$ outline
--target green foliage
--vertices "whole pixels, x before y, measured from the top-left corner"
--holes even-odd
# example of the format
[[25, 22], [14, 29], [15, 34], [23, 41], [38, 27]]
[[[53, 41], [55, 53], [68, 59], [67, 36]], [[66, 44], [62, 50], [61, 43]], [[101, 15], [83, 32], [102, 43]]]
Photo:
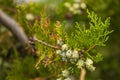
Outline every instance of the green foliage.
[[[90, 11], [90, 8], [96, 12], [87, 12], [90, 20], [89, 24], [85, 22], [89, 21], [86, 17], [86, 11], [82, 10], [82, 14], [74, 14], [65, 8], [64, 4], [66, 1], [60, 0], [56, 2], [57, 1], [51, 0], [53, 1], [47, 0], [43, 0], [43, 2], [41, 3], [31, 3], [17, 6], [18, 11], [16, 13], [15, 17], [19, 23], [23, 26], [24, 31], [26, 32], [28, 36], [33, 38], [35, 34], [37, 38], [48, 44], [50, 44], [59, 47], [60, 49], [54, 49], [42, 44], [38, 42], [35, 42], [36, 51], [37, 55], [37, 61], [33, 58], [24, 57], [24, 59], [14, 59], [11, 70], [8, 71], [8, 75], [7, 79], [10, 80], [25, 80], [32, 79], [39, 76], [39, 77], [43, 76], [45, 77], [49, 75], [50, 76], [55, 76], [51, 78], [54, 79], [54, 77], [63, 77], [63, 76], [62, 72], [67, 69], [70, 73], [70, 75], [74, 75], [79, 76], [80, 72], [80, 70], [76, 64], [78, 60], [83, 60], [84, 67], [83, 65], [82, 67], [92, 71], [96, 68], [93, 66], [86, 65], [87, 60], [88, 58], [92, 60], [94, 62], [98, 62], [102, 60], [103, 59], [102, 54], [103, 53], [98, 53], [101, 51], [96, 49], [95, 47], [100, 46], [105, 46], [105, 42], [108, 40], [109, 36], [108, 35], [113, 31], [109, 31], [110, 21], [109, 17], [104, 21], [103, 21], [105, 17], [112, 16], [112, 25], [119, 33], [119, 29], [115, 26], [117, 25], [118, 26], [119, 21], [118, 17], [119, 13], [119, 2], [110, 0], [102, 1], [104, 0], [98, 0], [96, 3], [94, 0], [84, 1], [87, 3], [87, 7]], [[109, 60], [112, 61], [111, 57], [107, 62], [96, 67], [98, 72], [98, 74], [91, 73], [90, 74], [88, 73], [87, 79], [94, 79], [98, 80], [98, 77], [104, 73], [98, 69], [100, 67], [104, 71], [110, 67], [106, 65]], [[71, 50], [72, 52], [76, 51], [80, 52], [82, 57], [76, 58], [78, 59], [69, 58], [65, 55], [63, 53], [67, 53], [69, 51], [67, 50], [61, 50], [61, 49], [64, 44], [66, 44], [69, 50]], [[29, 13], [33, 15], [34, 19], [32, 20], [27, 20], [26, 17]], [[0, 52], [8, 53], [6, 46], [0, 46], [1, 47], [3, 47], [1, 51]], [[115, 64], [111, 63], [110, 68], [110, 70], [114, 68], [116, 69], [116, 68]], [[10, 4], [13, 0], [9, 0], [8, 2], [4, 2], [0, 0], [0, 3], [7, 5], [9, 1], [11, 1]], [[73, 6], [74, 0], [67, 0], [68, 3], [69, 1]], [[62, 45], [57, 44], [58, 40], [62, 40]], [[3, 45], [5, 40], [11, 40], [4, 38], [6, 39], [2, 39], [2, 45]], [[95, 14], [95, 13], [96, 13], [103, 17], [102, 18], [102, 19]], [[57, 54], [57, 50], [60, 50], [62, 53]], [[115, 4], [117, 5], [118, 9], [114, 7], [114, 3]], [[13, 41], [10, 41], [5, 44], [11, 43]], [[66, 21], [68, 23], [61, 22], [60, 21]], [[84, 50], [82, 53], [79, 51]], [[35, 67], [36, 62], [38, 65]], [[45, 7], [43, 11], [43, 6], [45, 6]], [[94, 76], [95, 77], [90, 76], [93, 74]], [[59, 21], [56, 22], [56, 20], [61, 20]], [[72, 25], [71, 30], [70, 29], [70, 25], [71, 27]], [[107, 54], [105, 50], [105, 55]], [[22, 52], [25, 53], [29, 53], [27, 52]], [[120, 72], [117, 69], [118, 73]], [[74, 22], [76, 22], [75, 26]], [[0, 33], [0, 37], [1, 39], [1, 35]], [[9, 5], [12, 6], [13, 4]], [[34, 69], [37, 68], [38, 70]], [[108, 72], [110, 71], [105, 71]], [[106, 73], [109, 74], [111, 73]]]
[[13, 0], [8, 0], [7, 2], [5, 1], [0, 0], [0, 5], [1, 3], [0, 7], [8, 5], [8, 3], [12, 3], [10, 5], [10, 7], [14, 7], [15, 5]]
[[40, 69], [37, 70], [35, 67], [36, 60], [35, 59], [33, 56], [29, 56], [25, 57], [23, 60], [23, 58], [19, 58], [13, 62], [13, 66], [12, 64], [10, 72], [8, 69], [7, 73], [8, 77], [7, 75], [6, 80], [22, 80], [20, 79], [24, 80], [27, 80], [32, 79], [32, 80], [37, 77], [46, 77], [46, 76], [51, 74], [49, 70], [49, 69], [43, 67], [43, 66], [41, 63]]
[[96, 62], [102, 61], [103, 59], [103, 57], [101, 53], [97, 53], [97, 55], [95, 56], [93, 56], [93, 60]]
[[108, 39], [108, 34], [109, 34], [113, 31], [108, 31], [108, 28], [110, 24], [110, 20], [111, 19], [107, 18], [104, 23], [103, 21], [102, 23], [101, 18], [99, 18], [93, 11], [92, 13], [88, 12], [88, 16], [90, 19], [90, 26], [87, 30], [86, 28], [83, 24], [83, 27], [82, 27], [77, 23], [76, 22], [75, 31], [73, 32], [68, 36], [67, 37], [67, 44], [72, 47], [76, 48], [85, 49], [89, 47], [96, 46], [102, 46], [106, 45], [104, 44]]
[[[23, 59], [19, 59], [15, 61], [13, 67], [12, 65], [12, 70], [8, 72], [8, 76], [7, 76], [6, 80], [19, 80], [23, 79], [24, 80], [28, 80], [28, 77], [29, 79], [31, 75], [31, 78], [35, 77], [35, 71], [36, 71], [34, 67], [34, 63], [35, 63], [32, 57], [30, 59], [29, 57], [31, 56], [26, 57], [28, 58]], [[22, 60], [22, 61], [21, 62], [21, 60]]]
[[[79, 70], [77, 69], [81, 68], [80, 69], [85, 67], [89, 70], [94, 72], [95, 68], [93, 65], [93, 61], [98, 62], [102, 60], [102, 58], [100, 54], [98, 54], [94, 56], [89, 54], [90, 55], [86, 55], [88, 51], [89, 52], [93, 50], [91, 49], [94, 48], [96, 46], [103, 46], [105, 42], [106, 42], [108, 38], [108, 34], [109, 34], [113, 31], [108, 31], [109, 23], [110, 20], [108, 19], [105, 20], [105, 22], [102, 22], [101, 18], [99, 18], [96, 14], [92, 12], [93, 13], [88, 12], [88, 16], [90, 19], [90, 26], [87, 30], [84, 24], [82, 28], [77, 22], [71, 33], [65, 31], [65, 23], [61, 23], [58, 21], [55, 23], [51, 24], [49, 19], [43, 11], [38, 18], [41, 18], [39, 19], [35, 19], [33, 23], [34, 24], [29, 23], [29, 19], [27, 23], [26, 24], [26, 19], [24, 17], [19, 19], [25, 25], [27, 25], [26, 30], [27, 32], [28, 30], [28, 35], [34, 39], [35, 34], [37, 38], [47, 43], [47, 45], [41, 44], [43, 43], [35, 42], [37, 55], [39, 58], [36, 64], [36, 65], [32, 71], [34, 71], [35, 67], [40, 71], [41, 71], [41, 65], [43, 65], [45, 70], [47, 68], [49, 73], [54, 74], [54, 75], [52, 76], [65, 78], [63, 74], [64, 70], [66, 71], [66, 68], [69, 74], [73, 74], [77, 75], [79, 74]], [[29, 72], [29, 65], [30, 66], [34, 64], [32, 62], [30, 65], [26, 59], [28, 58], [25, 58], [25, 64], [23, 64], [19, 62], [14, 64], [18, 64], [15, 66], [20, 66], [17, 68], [9, 73], [7, 79], [14, 79], [21, 78], [27, 80], [27, 77], [34, 73], [35, 72]], [[56, 50], [48, 46], [46, 46], [49, 44], [54, 45], [60, 47], [57, 49], [61, 51], [58, 54]], [[26, 69], [19, 65], [24, 65], [27, 64], [28, 68]], [[79, 51], [83, 50], [86, 52], [82, 52], [79, 57]], [[61, 40], [62, 44], [61, 45], [57, 42]], [[25, 14], [26, 13], [19, 13], [21, 16]], [[30, 73], [28, 75], [24, 76], [26, 73], [27, 72], [28, 72]], [[71, 50], [72, 53], [68, 54], [68, 50], [69, 51]], [[72, 71], [68, 69], [72, 66]], [[15, 74], [13, 73], [17, 73], [16, 74], [15, 76], [11, 76]], [[46, 71], [46, 75], [50, 75], [47, 73]], [[16, 75], [19, 73], [20, 73], [20, 75]], [[83, 54], [82, 58], [81, 55], [81, 54]], [[57, 71], [56, 73], [53, 71]], [[25, 11], [23, 10], [22, 10], [23, 12]], [[60, 72], [63, 71], [62, 73]], [[24, 20], [25, 22], [23, 22]], [[25, 73], [24, 71], [25, 70]], [[78, 71], [75, 71], [76, 70]], [[34, 78], [34, 75], [33, 76]], [[68, 78], [68, 75], [67, 76]]]
[[103, 57], [101, 53], [97, 53], [96, 55], [92, 55], [92, 56], [88, 53], [86, 53], [86, 56], [90, 58], [95, 62], [97, 63], [103, 60]]

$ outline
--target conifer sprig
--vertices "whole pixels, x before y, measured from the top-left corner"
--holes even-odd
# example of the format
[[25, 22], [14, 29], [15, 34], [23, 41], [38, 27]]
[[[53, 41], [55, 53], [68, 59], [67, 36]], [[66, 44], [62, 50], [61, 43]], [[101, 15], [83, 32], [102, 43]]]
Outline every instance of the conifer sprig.
[[108, 30], [110, 23], [110, 18], [108, 18], [103, 22], [100, 17], [99, 17], [93, 12], [89, 13], [91, 12], [87, 11], [88, 15], [88, 16], [90, 19], [90, 26], [87, 30], [86, 28], [83, 24], [83, 27], [81, 27], [77, 22], [75, 28], [76, 28], [75, 31], [73, 31], [70, 35], [69, 37], [67, 34], [67, 44], [72, 47], [77, 48], [82, 48], [86, 49], [84, 48], [89, 48], [89, 49], [94, 46], [94, 47], [97, 46], [105, 46], [105, 42], [107, 41], [109, 37], [108, 34], [112, 33], [110, 32], [113, 32]]

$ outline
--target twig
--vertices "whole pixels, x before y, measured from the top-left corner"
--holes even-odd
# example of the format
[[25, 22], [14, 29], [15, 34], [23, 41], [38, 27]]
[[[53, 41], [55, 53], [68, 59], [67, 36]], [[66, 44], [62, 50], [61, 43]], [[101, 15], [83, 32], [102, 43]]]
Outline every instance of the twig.
[[35, 35], [33, 41], [38, 42], [41, 44], [42, 44], [51, 48], [56, 49], [61, 49], [57, 46], [55, 46], [47, 43], [43, 41], [36, 38], [36, 37]]
[[39, 59], [35, 65], [35, 68], [38, 69], [39, 69], [39, 65], [41, 61], [41, 59]]
[[85, 51], [86, 52], [88, 52], [96, 46], [97, 45], [94, 45], [92, 46]]
[[83, 67], [81, 70], [80, 79], [81, 80], [85, 80], [86, 71]]
[[18, 25], [16, 21], [15, 21], [7, 15], [1, 10], [0, 11], [0, 23], [10, 30], [13, 34], [23, 45], [28, 44], [29, 46], [29, 42], [28, 39], [26, 35], [23, 31], [21, 27], [21, 26]]

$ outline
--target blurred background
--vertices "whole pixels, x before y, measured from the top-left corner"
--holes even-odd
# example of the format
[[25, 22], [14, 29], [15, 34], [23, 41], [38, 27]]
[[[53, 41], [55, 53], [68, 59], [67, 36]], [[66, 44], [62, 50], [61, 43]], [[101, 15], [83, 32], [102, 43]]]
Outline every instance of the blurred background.
[[[110, 35], [105, 47], [101, 47], [97, 49], [103, 54], [103, 61], [100, 62], [94, 65], [97, 67], [95, 72], [92, 72], [92, 73], [88, 71], [86, 75], [86, 80], [120, 80], [120, 34], [120, 0], [0, 0], [0, 9], [4, 11], [7, 14], [16, 20], [19, 24], [23, 26], [23, 30], [25, 26], [21, 24], [23, 23], [18, 19], [18, 17], [22, 17], [26, 18], [27, 21], [30, 21], [39, 16], [40, 12], [42, 12], [44, 8], [45, 10], [45, 11], [50, 18], [52, 24], [53, 23], [57, 21], [66, 21], [66, 25], [65, 28], [69, 30], [69, 29], [75, 25], [75, 22], [79, 22], [81, 25], [84, 24], [87, 26], [88, 26], [88, 20], [86, 11], [87, 9], [91, 11], [93, 11], [103, 19], [101, 20], [105, 20], [109, 16], [111, 20], [110, 25], [110, 30], [115, 30]], [[22, 70], [25, 74], [29, 74], [26, 76], [29, 77], [34, 77], [39, 76], [37, 75], [44, 76], [45, 75], [43, 70], [43, 74], [40, 73], [40, 71], [36, 71], [33, 66], [31, 69], [32, 62], [33, 64], [35, 60], [31, 60], [34, 58], [25, 58], [23, 63], [18, 60], [15, 60], [16, 59], [16, 55], [20, 49], [21, 52], [20, 57], [24, 57], [24, 53], [26, 53], [19, 47], [17, 52], [16, 48], [19, 44], [10, 31], [0, 24], [0, 80], [16, 80], [16, 79], [17, 78], [11, 79], [9, 79], [9, 76], [11, 76], [11, 67], [15, 68], [15, 70], [18, 70], [18, 74], [20, 71], [20, 74], [16, 75], [18, 78], [17, 80], [30, 80], [31, 79], [19, 79], [19, 76], [20, 75], [22, 75]], [[21, 5], [26, 7], [25, 10], [25, 12], [23, 12], [23, 16], [18, 16], [18, 12], [17, 10]], [[16, 64], [13, 64], [12, 61], [14, 59]], [[27, 65], [22, 68], [22, 64]], [[24, 62], [29, 62], [30, 60], [31, 64], [26, 63]], [[17, 65], [18, 67], [19, 65], [19, 69], [17, 69]], [[17, 72], [14, 72], [15, 73], [17, 74]], [[41, 80], [43, 79], [38, 79]]]

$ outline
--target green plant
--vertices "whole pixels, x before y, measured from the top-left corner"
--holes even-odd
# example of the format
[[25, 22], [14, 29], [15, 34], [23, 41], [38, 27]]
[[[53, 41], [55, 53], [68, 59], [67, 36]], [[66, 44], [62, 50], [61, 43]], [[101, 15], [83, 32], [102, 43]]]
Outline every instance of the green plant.
[[[105, 43], [108, 39], [108, 34], [112, 33], [110, 32], [113, 32], [108, 30], [110, 23], [110, 19], [108, 18], [103, 22], [100, 17], [99, 17], [93, 12], [86, 11], [88, 12], [88, 16], [90, 19], [90, 24], [89, 22], [90, 27], [88, 28], [85, 27], [85, 25], [81, 26], [77, 23], [71, 32], [65, 30], [65, 23], [61, 23], [58, 21], [55, 23], [50, 24], [50, 20], [43, 11], [42, 15], [41, 13], [40, 16], [41, 16], [39, 21], [37, 18], [31, 26], [31, 23], [29, 21], [24, 22], [25, 24], [26, 26], [27, 24], [26, 30], [31, 38], [31, 42], [34, 42], [36, 47], [37, 47], [36, 51], [39, 58], [35, 66], [36, 69], [40, 70], [40, 66], [43, 65], [45, 70], [46, 67], [48, 71], [49, 72], [51, 73], [51, 75], [47, 73], [45, 74], [51, 76], [52, 76], [52, 79], [59, 77], [58, 78], [57, 80], [63, 80], [61, 79], [70, 80], [72, 74], [79, 76], [80, 72], [80, 70], [85, 68], [91, 71], [95, 71], [95, 67], [93, 65], [94, 62], [98, 62], [102, 60], [102, 56], [95, 48], [95, 47], [100, 46], [105, 46]], [[24, 21], [27, 19], [23, 18], [22, 19], [18, 19]], [[18, 14], [21, 16], [24, 14]]]
[[[120, 22], [119, 24], [120, 19], [119, 17], [120, 11], [119, 9], [120, 5], [119, 0], [97, 0], [99, 1], [90, 0], [40, 0], [40, 2], [35, 3], [29, 2], [31, 3], [21, 3], [26, 0], [7, 0], [7, 2], [4, 0], [0, 0], [0, 12], [1, 10], [16, 20], [30, 39], [29, 39], [33, 49], [32, 50], [28, 47], [21, 47], [21, 44], [14, 38], [14, 34], [12, 35], [11, 36], [11, 31], [4, 27], [6, 26], [1, 24], [1, 17], [0, 20], [0, 80], [5, 80], [5, 78], [9, 76], [9, 79], [21, 79], [19, 80], [27, 79], [25, 80], [31, 79], [35, 79], [38, 77], [45, 77], [47, 76], [53, 79], [57, 76], [62, 78], [62, 73], [66, 72], [67, 69], [70, 72], [69, 75], [78, 76], [83, 73], [84, 69], [88, 70], [88, 66], [87, 68], [86, 65], [82, 66], [82, 69], [80, 70], [78, 65], [84, 65], [87, 59], [88, 63], [89, 61], [94, 62], [93, 63], [96, 68], [96, 70], [92, 73], [88, 71], [85, 77], [86, 80], [118, 80], [120, 79], [119, 74], [120, 76], [119, 64], [120, 66], [119, 60], [120, 60], [119, 56], [120, 50], [119, 51], [120, 46], [119, 43], [120, 43], [119, 39], [120, 27], [119, 29]], [[101, 18], [102, 22], [106, 22], [104, 20], [108, 17], [110, 17], [110, 26], [108, 30], [112, 30], [113, 28], [114, 32], [113, 33], [108, 36], [110, 36], [109, 40], [108, 40], [102, 44], [97, 42], [104, 39], [88, 38], [81, 38], [80, 42], [78, 38], [77, 42], [73, 37], [79, 38], [78, 34], [79, 30], [83, 30], [86, 35], [86, 36], [90, 36], [90, 35], [88, 35], [90, 27], [89, 21], [87, 17], [87, 14], [86, 9], [89, 9], [90, 11], [94, 11], [97, 15], [102, 17]], [[77, 55], [73, 56], [71, 53], [75, 52], [75, 54], [78, 52], [82, 53], [83, 58], [81, 59], [83, 60], [79, 60], [76, 66], [70, 64], [72, 63], [62, 61], [62, 59], [66, 61], [66, 57], [61, 57], [65, 55], [61, 54], [55, 54], [60, 52], [62, 53], [66, 53], [67, 59], [67, 61], [75, 62], [71, 60], [68, 60], [72, 57], [70, 56], [76, 57], [77, 59]], [[60, 23], [63, 29], [59, 30], [64, 32], [62, 37], [62, 39], [60, 35], [59, 38], [57, 32], [55, 29], [55, 25], [57, 20], [59, 20], [59, 25]], [[61, 51], [62, 44], [64, 48], [67, 44], [67, 46], [69, 50], [65, 51]], [[37, 57], [31, 57], [27, 55], [32, 51], [32, 56], [37, 54]], [[45, 24], [49, 22], [49, 27], [48, 29], [44, 27], [44, 23]], [[67, 67], [67, 66], [71, 66], [74, 70], [73, 71], [74, 75], [71, 73], [72, 69]], [[36, 35], [37, 39], [35, 42], [33, 36]], [[42, 31], [40, 26], [40, 24], [43, 23], [43, 26]], [[50, 34], [46, 33], [48, 34], [42, 34], [47, 32], [45, 31], [48, 30]], [[36, 69], [38, 70], [33, 69], [37, 61]], [[29, 74], [25, 76], [23, 76], [18, 74]], [[96, 32], [92, 33], [91, 36], [92, 34], [97, 33], [94, 37], [98, 34], [96, 29]], [[16, 1], [21, 1], [20, 3], [16, 4]], [[65, 67], [61, 65], [65, 63]], [[30, 67], [32, 66], [33, 68], [27, 68], [25, 67]], [[43, 22], [40, 21], [42, 16], [42, 18]], [[11, 20], [7, 20], [11, 23], [12, 25]], [[94, 47], [94, 42], [95, 41], [96, 45]], [[101, 61], [103, 58], [104, 57], [104, 61]], [[30, 58], [30, 60], [29, 61], [26, 59]], [[14, 24], [13, 27], [17, 27]], [[56, 43], [60, 41], [60, 44]], [[55, 68], [59, 68], [61, 70], [59, 70]], [[79, 44], [72, 44], [74, 43], [78, 43]], [[81, 6], [81, 2], [82, 4], [83, 2], [82, 7]], [[72, 37], [70, 39], [70, 36], [74, 36]], [[55, 76], [50, 75], [55, 74]], [[34, 0], [29, 0], [32, 1], [36, 1]], [[67, 22], [62, 22], [62, 21], [66, 21]], [[43, 12], [43, 8], [44, 6], [44, 10]], [[85, 24], [85, 28], [84, 30], [84, 26]], [[45, 44], [49, 44], [49, 46], [47, 45]], [[19, 56], [15, 56], [19, 54]], [[93, 42], [92, 39], [94, 39], [94, 40]], [[50, 35], [50, 37], [47, 36]], [[80, 27], [81, 29], [78, 28]], [[18, 32], [21, 30], [17, 31]], [[66, 40], [69, 39], [71, 40]], [[84, 41], [82, 40], [85, 39]], [[107, 46], [104, 45], [106, 44]], [[98, 47], [101, 46], [103, 47]], [[54, 48], [49, 48], [52, 47]], [[27, 56], [29, 57], [24, 57]], [[35, 60], [34, 62], [32, 61]], [[31, 62], [30, 64], [28, 63]], [[78, 63], [81, 62], [80, 64]], [[16, 68], [18, 69], [13, 69]], [[58, 72], [53, 72], [56, 71]], [[30, 76], [33, 75], [35, 76]]]

